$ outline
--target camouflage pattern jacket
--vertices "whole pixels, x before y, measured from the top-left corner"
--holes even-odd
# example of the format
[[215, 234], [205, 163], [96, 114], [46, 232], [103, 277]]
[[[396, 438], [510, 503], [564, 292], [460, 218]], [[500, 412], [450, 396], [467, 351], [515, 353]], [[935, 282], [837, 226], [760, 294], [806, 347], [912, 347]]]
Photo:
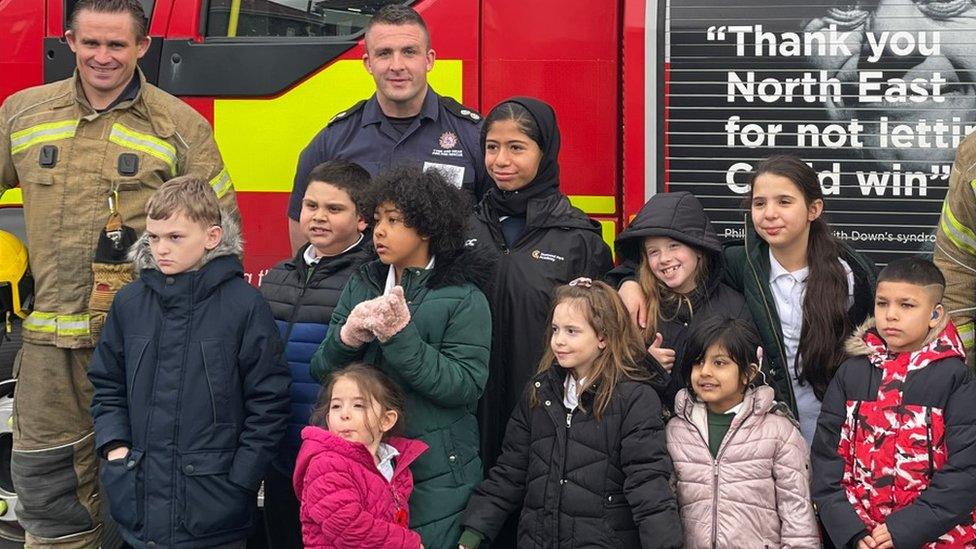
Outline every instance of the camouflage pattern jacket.
[[882, 523], [886, 524], [896, 547], [973, 547], [976, 543], [974, 512], [976, 501], [976, 382], [963, 361], [966, 354], [955, 326], [946, 319], [932, 330], [920, 350], [909, 353], [892, 353], [869, 319], [847, 343], [849, 359], [841, 365], [825, 396], [812, 451], [813, 479], [812, 496], [828, 533], [837, 547], [847, 547]]

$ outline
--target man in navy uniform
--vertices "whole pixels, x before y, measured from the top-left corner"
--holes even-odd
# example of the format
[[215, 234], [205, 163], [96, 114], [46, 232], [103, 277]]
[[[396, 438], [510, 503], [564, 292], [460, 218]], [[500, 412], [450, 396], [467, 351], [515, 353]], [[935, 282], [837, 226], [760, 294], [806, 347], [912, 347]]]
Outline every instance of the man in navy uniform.
[[427, 73], [432, 69], [435, 59], [426, 24], [416, 11], [403, 5], [387, 5], [376, 13], [365, 28], [366, 52], [363, 57], [365, 67], [375, 80], [377, 93], [337, 115], [313, 138], [300, 157], [288, 208], [290, 240], [295, 251], [306, 240], [297, 225], [309, 172], [317, 165], [328, 160], [345, 159], [361, 165], [374, 176], [389, 166], [405, 163], [415, 164], [425, 169], [440, 169], [450, 182], [470, 192], [475, 201], [479, 200], [491, 183], [485, 172], [483, 154], [479, 147], [480, 115], [451, 98], [438, 95], [428, 86]]

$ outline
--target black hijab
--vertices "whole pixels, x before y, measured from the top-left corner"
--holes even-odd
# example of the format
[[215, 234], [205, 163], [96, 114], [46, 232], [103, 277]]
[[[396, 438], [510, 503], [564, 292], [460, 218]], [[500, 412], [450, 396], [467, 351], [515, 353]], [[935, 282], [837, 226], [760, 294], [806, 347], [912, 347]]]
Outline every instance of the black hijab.
[[541, 142], [537, 143], [542, 153], [539, 167], [535, 178], [524, 187], [516, 191], [503, 191], [496, 186], [492, 187], [485, 196], [485, 200], [497, 215], [525, 216], [528, 202], [533, 199], [540, 198], [559, 193], [559, 178], [558, 155], [560, 144], [560, 135], [554, 111], [547, 103], [531, 97], [512, 97], [500, 103], [489, 114], [480, 141], [481, 149], [485, 150], [487, 131], [495, 111], [506, 103], [515, 103], [525, 108], [535, 121], [541, 135]]

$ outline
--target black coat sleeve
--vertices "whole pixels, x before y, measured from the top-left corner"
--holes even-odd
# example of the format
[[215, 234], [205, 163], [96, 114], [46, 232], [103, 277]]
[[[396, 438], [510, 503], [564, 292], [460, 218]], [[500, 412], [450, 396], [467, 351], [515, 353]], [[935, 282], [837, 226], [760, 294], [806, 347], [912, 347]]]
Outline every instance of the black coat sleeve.
[[91, 408], [96, 439], [95, 446], [99, 455], [104, 455], [103, 449], [112, 442], [121, 442], [131, 447], [131, 429], [129, 421], [129, 404], [127, 394], [127, 380], [125, 365], [123, 325], [119, 318], [118, 297], [109, 312], [97, 346], [94, 351], [88, 370], [88, 376], [94, 388]]
[[813, 474], [811, 494], [822, 521], [834, 545], [838, 547], [846, 547], [855, 536], [859, 536], [865, 531], [865, 526], [848, 500], [845, 489], [841, 483], [846, 463], [844, 457], [840, 456], [838, 451], [842, 429], [846, 419], [846, 404], [848, 397], [845, 382], [845, 376], [849, 368], [857, 367], [857, 359], [850, 359], [841, 365], [825, 394], [811, 451], [811, 459]]
[[[936, 539], [959, 524], [970, 521], [976, 502], [976, 412], [976, 381], [971, 373], [961, 361], [954, 361], [960, 373], [944, 408], [945, 438], [948, 460], [932, 477], [930, 485], [909, 505], [891, 514], [885, 521], [896, 547], [916, 547]], [[949, 363], [939, 367], [953, 367]]]
[[619, 289], [620, 285], [629, 280], [635, 280], [637, 267], [636, 263], [630, 260], [622, 260], [620, 264], [607, 272], [604, 279], [608, 284], [615, 288]]
[[683, 536], [675, 498], [670, 486], [670, 479], [673, 469], [667, 449], [660, 401], [655, 391], [650, 385], [640, 384], [631, 394], [621, 427], [621, 440], [620, 457], [622, 469], [625, 475], [624, 492], [631, 509], [643, 548], [676, 548], [682, 546]]
[[495, 537], [509, 515], [522, 505], [525, 494], [531, 442], [530, 417], [531, 411], [528, 400], [529, 393], [528, 388], [513, 413], [506, 428], [501, 454], [483, 482], [474, 490], [468, 502], [462, 522], [464, 527], [475, 530], [489, 539]]
[[259, 295], [255, 295], [250, 314], [247, 321], [237, 359], [241, 373], [245, 416], [237, 450], [229, 474], [229, 480], [246, 489], [256, 492], [270, 462], [277, 452], [279, 443], [284, 434], [290, 411], [290, 373], [284, 357], [283, 346], [269, 306]]

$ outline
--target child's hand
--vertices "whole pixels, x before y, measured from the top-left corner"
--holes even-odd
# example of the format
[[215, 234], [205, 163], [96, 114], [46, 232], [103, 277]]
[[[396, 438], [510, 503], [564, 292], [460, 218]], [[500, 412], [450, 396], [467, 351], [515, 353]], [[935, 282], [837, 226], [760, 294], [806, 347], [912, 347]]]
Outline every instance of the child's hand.
[[676, 354], [673, 349], [663, 348], [663, 336], [659, 333], [655, 333], [655, 339], [647, 350], [650, 355], [669, 373], [672, 371]]
[[128, 454], [130, 449], [126, 446], [121, 446], [111, 449], [106, 455], [106, 459], [109, 461], [121, 460], [125, 458]]
[[350, 347], [357, 348], [373, 340], [375, 336], [370, 328], [371, 324], [374, 320], [371, 318], [380, 298], [365, 301], [358, 304], [352, 309], [345, 323], [340, 330], [340, 338], [342, 343]]
[[401, 286], [395, 286], [385, 298], [384, 303], [377, 308], [377, 313], [373, 320], [372, 332], [381, 342], [385, 342], [401, 331], [409, 323], [411, 316]]
[[876, 549], [888, 549], [894, 547], [891, 536], [886, 524], [882, 523], [876, 527], [870, 536], [874, 540]]
[[647, 327], [647, 309], [646, 298], [640, 286], [636, 281], [628, 280], [621, 285], [618, 292], [627, 309], [630, 314], [631, 319], [641, 330]]
[[876, 544], [871, 536], [867, 535], [858, 542], [857, 549], [876, 549]]

